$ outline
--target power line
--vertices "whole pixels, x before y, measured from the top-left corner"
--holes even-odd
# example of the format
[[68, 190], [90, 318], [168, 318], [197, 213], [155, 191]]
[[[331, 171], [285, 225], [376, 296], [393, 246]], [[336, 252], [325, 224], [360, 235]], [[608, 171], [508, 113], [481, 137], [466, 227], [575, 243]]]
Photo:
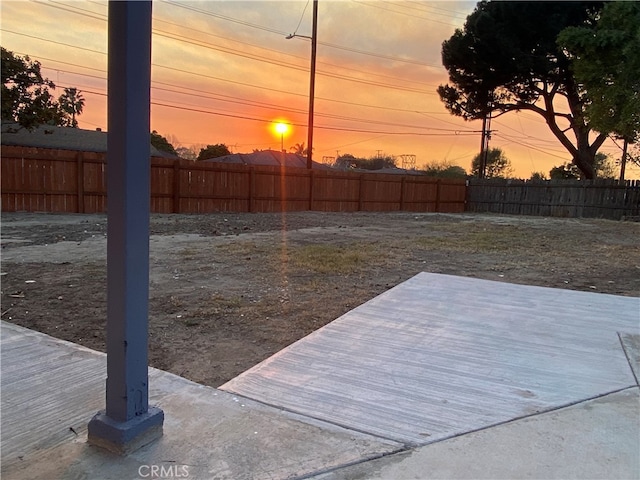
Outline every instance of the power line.
[[[161, 30], [156, 28], [154, 34], [199, 46], [259, 61], [302, 71], [307, 71], [306, 67], [267, 59], [238, 50], [229, 48]], [[171, 22], [154, 17], [154, 21], [164, 23], [182, 28], [188, 28], [192, 32], [196, 32], [259, 49], [273, 52], [279, 55], [289, 56], [297, 59], [306, 60], [306, 58], [277, 50], [264, 47], [199, 30], [195, 30], [180, 24]], [[70, 6], [61, 2], [42, 2], [35, 0], [31, 0], [32, 2], [90, 18], [107, 22], [107, 16], [74, 6]], [[319, 64], [373, 76], [426, 86], [435, 86], [426, 83], [352, 68], [321, 61]], [[329, 72], [319, 69], [318, 74], [347, 81], [362, 82], [371, 82], [370, 85], [377, 86], [386, 86], [380, 82], [368, 81]], [[434, 92], [417, 90], [416, 93], [435, 94]], [[394, 85], [388, 88], [402, 89], [407, 88]]]
[[[238, 97], [212, 94], [208, 92], [165, 82], [156, 81], [152, 81], [152, 91], [163, 91], [209, 99], [260, 108], [275, 109], [285, 112], [304, 114], [307, 110], [299, 109], [294, 109], [273, 104], [247, 101]], [[318, 112], [315, 114], [319, 117], [361, 123], [424, 130], [446, 132], [455, 134], [464, 133], [477, 133], [477, 131], [469, 130], [456, 130], [407, 124], [395, 122], [388, 122], [326, 113]], [[94, 75], [85, 74], [66, 70], [56, 69], [58, 71], [65, 73], [83, 76], [106, 81], [106, 78]], [[157, 87], [156, 84], [198, 92], [196, 94], [184, 92], [170, 88]], [[218, 98], [220, 97], [229, 97], [227, 98]]]
[[[162, 68], [182, 73], [243, 86], [253, 88], [285, 94], [303, 97], [307, 97], [307, 94], [298, 93], [262, 86], [226, 79], [219, 77], [204, 74], [153, 63], [154, 67]], [[0, 28], [0, 31], [55, 44], [87, 51], [103, 55], [107, 54], [104, 52], [62, 42], [58, 42], [53, 40], [35, 36]], [[332, 102], [351, 105], [372, 108], [383, 109], [393, 111], [407, 112], [425, 114], [426, 112], [373, 105], [363, 104], [328, 98], [320, 97], [316, 97], [317, 100]], [[84, 66], [50, 59], [49, 60], [72, 65], [82, 68], [89, 68]], [[76, 72], [67, 72], [77, 74]], [[439, 121], [445, 121], [443, 120], [435, 119]]]
[[[412, 109], [406, 109], [376, 105], [366, 104], [316, 96], [316, 100], [349, 105], [353, 106], [405, 113], [420, 114], [439, 122], [448, 123], [457, 126], [455, 123], [440, 119], [434, 118], [429, 115], [450, 115], [446, 112], [425, 112]], [[235, 101], [251, 101], [245, 98], [211, 92], [212, 91], [203, 90], [157, 81], [153, 81], [154, 84], [173, 86], [187, 90], [212, 95], [233, 99]], [[106, 73], [106, 70], [102, 69], [94, 68], [50, 58], [38, 56], [38, 60], [44, 60], [75, 67]], [[82, 75], [89, 76], [89, 75], [71, 71], [62, 70], [52, 66], [47, 66], [48, 69], [76, 75]], [[259, 104], [275, 108], [283, 109], [284, 107], [278, 105], [261, 102], [252, 101], [255, 105]], [[306, 94], [298, 94], [291, 92], [280, 91], [286, 93], [297, 96], [306, 97]], [[27, 52], [15, 52], [26, 56]], [[105, 79], [104, 77], [99, 77], [95, 76], [94, 78]], [[192, 75], [200, 75], [192, 72]], [[259, 86], [254, 86], [257, 88], [264, 88]], [[456, 131], [461, 129], [451, 130]]]
[[[372, 7], [386, 11], [392, 12], [394, 13], [432, 22], [446, 25], [451, 27], [451, 23], [420, 16], [413, 13], [403, 12], [388, 8], [383, 7], [375, 3], [364, 2], [356, 0], [351, 0], [355, 3], [369, 7]], [[390, 2], [379, 2], [382, 3], [391, 3], [393, 6], [396, 3]], [[414, 10], [419, 10], [418, 8]], [[425, 10], [420, 10], [423, 12]]]
[[[201, 14], [218, 18], [252, 28], [283, 36], [285, 36], [289, 33], [278, 30], [247, 22], [223, 15], [200, 9], [183, 4], [177, 3], [170, 0], [160, 0], [163, 2], [179, 8], [190, 10]], [[320, 41], [316, 42], [320, 45], [360, 54], [394, 61], [423, 66], [442, 68], [442, 66], [421, 62], [416, 60], [380, 54], [348, 47]]]

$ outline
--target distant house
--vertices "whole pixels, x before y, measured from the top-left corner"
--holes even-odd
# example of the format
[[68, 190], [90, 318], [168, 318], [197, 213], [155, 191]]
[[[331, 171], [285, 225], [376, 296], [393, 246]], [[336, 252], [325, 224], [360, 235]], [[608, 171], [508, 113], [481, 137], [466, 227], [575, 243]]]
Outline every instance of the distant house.
[[[260, 165], [281, 166], [299, 168], [307, 168], [307, 158], [298, 154], [288, 153], [272, 150], [264, 150], [246, 154], [242, 154], [238, 153], [210, 159], [203, 161], [207, 162], [252, 165]], [[312, 169], [329, 169], [330, 167], [324, 164], [313, 161]]]
[[[0, 141], [1, 145], [50, 149], [71, 150], [76, 151], [106, 153], [107, 149], [107, 133], [100, 130], [87, 130], [75, 128], [42, 125], [30, 131], [15, 123], [2, 123]], [[179, 158], [169, 153], [161, 151], [150, 145], [150, 153], [152, 157]]]

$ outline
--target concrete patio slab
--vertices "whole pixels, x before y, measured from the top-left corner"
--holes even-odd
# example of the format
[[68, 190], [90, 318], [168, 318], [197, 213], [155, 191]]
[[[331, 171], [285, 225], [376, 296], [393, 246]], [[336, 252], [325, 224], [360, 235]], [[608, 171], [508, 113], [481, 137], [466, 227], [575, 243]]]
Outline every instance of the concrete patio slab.
[[618, 334], [633, 335], [640, 333], [640, 299], [579, 291], [563, 290], [428, 273], [422, 273], [355, 309], [254, 367], [220, 388], [272, 405], [348, 428], [414, 446], [422, 445], [576, 403], [635, 386], [636, 381]]
[[150, 403], [165, 410], [164, 437], [124, 458], [86, 444], [86, 423], [104, 404], [106, 355], [1, 321], [1, 473], [3, 479], [126, 479], [155, 478], [222, 479], [298, 479], [523, 478], [638, 478], [640, 442], [640, 389], [637, 379], [640, 331], [640, 299], [423, 273], [361, 306], [268, 359], [217, 390], [156, 369], [150, 369]]
[[515, 421], [386, 457], [313, 477], [318, 480], [462, 479], [636, 479], [640, 477], [640, 390], [636, 387], [569, 407]]
[[86, 443], [88, 421], [104, 403], [106, 355], [14, 325], [2, 322], [0, 334], [2, 340], [1, 417], [2, 479], [125, 479], [158, 478], [163, 471], [166, 478], [211, 479], [256, 479], [293, 478], [393, 452], [403, 448], [399, 444], [341, 428], [270, 407], [217, 390], [156, 369], [150, 369], [150, 404], [161, 406], [165, 413], [164, 437], [126, 457], [114, 455]]

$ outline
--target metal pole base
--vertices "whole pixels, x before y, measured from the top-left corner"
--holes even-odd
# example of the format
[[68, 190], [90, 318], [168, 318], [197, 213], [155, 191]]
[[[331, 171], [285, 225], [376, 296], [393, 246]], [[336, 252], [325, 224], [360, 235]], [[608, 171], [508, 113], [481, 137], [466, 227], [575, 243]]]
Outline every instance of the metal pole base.
[[148, 411], [144, 414], [136, 416], [130, 420], [123, 422], [116, 421], [107, 416], [104, 410], [97, 413], [90, 421], [88, 425], [88, 443], [103, 448], [120, 455], [126, 455], [148, 444], [161, 437], [163, 433], [164, 412], [156, 407], [149, 407]]

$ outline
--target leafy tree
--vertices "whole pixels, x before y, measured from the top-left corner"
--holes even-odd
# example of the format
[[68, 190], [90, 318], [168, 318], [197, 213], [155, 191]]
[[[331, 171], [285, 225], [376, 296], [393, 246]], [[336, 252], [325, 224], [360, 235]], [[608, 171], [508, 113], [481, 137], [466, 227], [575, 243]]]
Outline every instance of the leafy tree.
[[547, 180], [547, 179], [546, 175], [542, 172], [533, 172], [531, 175], [530, 180], [533, 181], [543, 181]]
[[60, 96], [58, 101], [60, 110], [62, 111], [65, 117], [63, 120], [63, 126], [67, 126], [75, 128], [78, 128], [78, 123], [75, 116], [82, 114], [85, 101], [80, 91], [76, 87], [65, 88], [64, 93]]
[[338, 168], [342, 168], [346, 169], [353, 168], [358, 168], [359, 163], [365, 159], [356, 157], [353, 155], [348, 153], [338, 156], [334, 165]]
[[[500, 148], [489, 148], [486, 155], [485, 178], [503, 178], [508, 176], [512, 173], [511, 162]], [[471, 168], [471, 174], [479, 178], [479, 174], [482, 160], [486, 152], [482, 152], [473, 157]]]
[[396, 168], [396, 160], [391, 156], [380, 155], [367, 158], [356, 157], [351, 154], [343, 154], [337, 158], [334, 165], [338, 168], [355, 168], [369, 170], [379, 170], [385, 168]]
[[[472, 14], [468, 16], [463, 29], [457, 29], [452, 37], [443, 43], [442, 52], [443, 64], [448, 71], [451, 85], [440, 85], [438, 92], [447, 109], [453, 114], [469, 120], [485, 118], [490, 112], [498, 116], [511, 111], [530, 110], [542, 116], [553, 134], [570, 153], [574, 163], [588, 179], [594, 176], [594, 155], [607, 137], [602, 133], [590, 141], [591, 128], [584, 114], [585, 100], [570, 67], [570, 60], [556, 42], [559, 33], [568, 27], [589, 24], [602, 6], [602, 2], [542, 2], [534, 1], [500, 2], [480, 1]], [[567, 111], [558, 111], [562, 99], [567, 106]]]
[[155, 130], [153, 130], [150, 135], [151, 137], [151, 144], [157, 149], [161, 151], [169, 153], [174, 155], [178, 155], [174, 147], [165, 137], [160, 134]]
[[197, 155], [195, 149], [193, 148], [181, 146], [175, 149], [176, 153], [180, 158], [194, 161], [197, 159]]
[[208, 145], [204, 148], [201, 149], [197, 159], [199, 161], [200, 161], [232, 154], [228, 148], [225, 144], [216, 144], [214, 145]]
[[[569, 162], [552, 168], [549, 173], [552, 180], [563, 179], [581, 179], [583, 176], [582, 172], [572, 163]], [[595, 155], [594, 166], [594, 170], [597, 177], [606, 178], [614, 178], [614, 167], [611, 162], [609, 156], [600, 152]]]
[[0, 46], [1, 54], [1, 70], [2, 80], [1, 103], [2, 121], [15, 122], [28, 129], [32, 129], [41, 124], [77, 127], [76, 116], [81, 114], [84, 106], [84, 99], [77, 88], [65, 88], [64, 92], [57, 101], [51, 91], [56, 88], [54, 83], [42, 75], [40, 62], [33, 60], [28, 56], [22, 57]]
[[304, 156], [307, 155], [307, 149], [305, 148], [305, 144], [304, 142], [302, 143], [297, 143], [289, 149], [295, 154]]
[[1, 100], [1, 109], [2, 121], [16, 122], [26, 128], [31, 129], [40, 124], [46, 123], [57, 125], [62, 121], [62, 116], [58, 105], [49, 89], [55, 89], [54, 83], [41, 75], [41, 63], [31, 60], [28, 56], [20, 57], [0, 46], [2, 83]]
[[450, 163], [446, 161], [441, 162], [433, 162], [426, 165], [423, 170], [423, 173], [427, 175], [432, 177], [449, 178], [467, 178], [467, 173], [464, 168]]
[[575, 180], [580, 179], [580, 172], [578, 168], [573, 164], [569, 162], [552, 168], [549, 173], [551, 180]]
[[[637, 142], [640, 136], [640, 2], [612, 2], [605, 5], [600, 16], [594, 25], [569, 27], [560, 33], [557, 43], [569, 52], [576, 78], [583, 86], [588, 96], [586, 107], [586, 114], [593, 128], [599, 132], [613, 134], [625, 141], [622, 163], [624, 165], [627, 144]], [[624, 170], [621, 169], [621, 179], [624, 179]]]
[[371, 157], [367, 159], [361, 159], [358, 164], [358, 168], [369, 170], [379, 170], [385, 168], [396, 168], [396, 162], [395, 158], [387, 155], [382, 156], [377, 156]]

